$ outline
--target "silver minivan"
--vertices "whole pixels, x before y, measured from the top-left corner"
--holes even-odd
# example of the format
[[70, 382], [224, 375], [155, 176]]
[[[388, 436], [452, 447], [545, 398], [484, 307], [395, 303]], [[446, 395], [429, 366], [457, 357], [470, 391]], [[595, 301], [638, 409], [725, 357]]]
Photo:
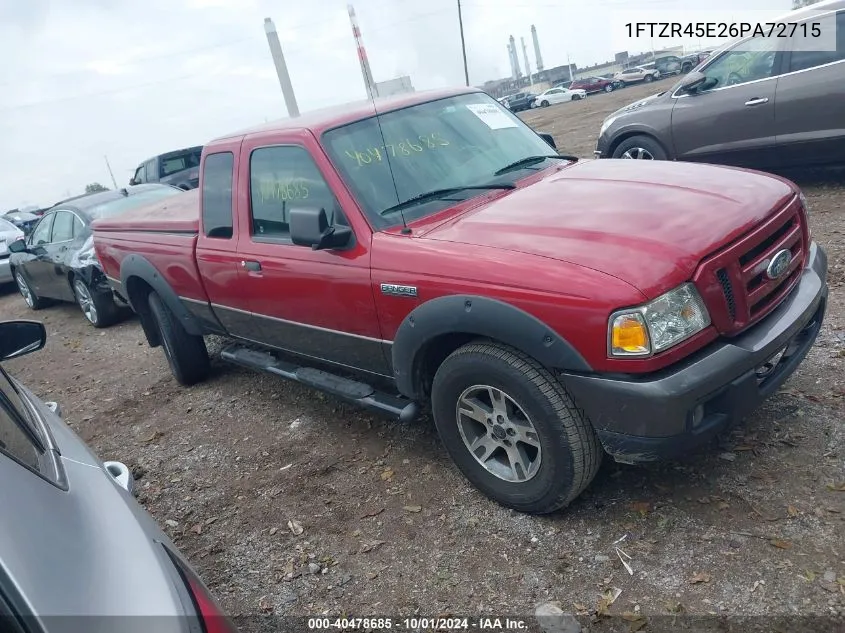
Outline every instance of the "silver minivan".
[[716, 52], [669, 90], [626, 106], [607, 117], [601, 127], [595, 153], [599, 158], [619, 158], [697, 161], [760, 168], [766, 168], [845, 163], [845, 0], [829, 0], [791, 13], [780, 21], [798, 22], [822, 20], [823, 29], [836, 24], [836, 51], [800, 51], [785, 37], [748, 38], [734, 43]]

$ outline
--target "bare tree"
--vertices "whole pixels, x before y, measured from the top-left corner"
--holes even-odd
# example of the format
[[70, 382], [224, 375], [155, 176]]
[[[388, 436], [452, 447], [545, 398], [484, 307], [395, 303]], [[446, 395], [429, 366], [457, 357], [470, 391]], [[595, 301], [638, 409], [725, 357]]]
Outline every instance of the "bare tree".
[[108, 189], [99, 183], [95, 182], [87, 185], [86, 184], [85, 191], [86, 194], [95, 193], [104, 191], [108, 191]]

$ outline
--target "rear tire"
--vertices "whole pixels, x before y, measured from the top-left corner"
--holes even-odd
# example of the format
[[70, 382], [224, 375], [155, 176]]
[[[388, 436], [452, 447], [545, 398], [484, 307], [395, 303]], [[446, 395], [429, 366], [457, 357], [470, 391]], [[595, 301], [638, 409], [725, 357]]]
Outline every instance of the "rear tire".
[[206, 379], [210, 370], [210, 363], [208, 353], [202, 336], [189, 334], [171, 311], [164, 303], [156, 292], [151, 292], [149, 296], [149, 304], [150, 310], [159, 330], [162, 346], [172, 372], [177, 381], [184, 386], [190, 386]]
[[603, 453], [592, 427], [581, 410], [576, 407], [562, 384], [532, 358], [513, 348], [495, 343], [479, 342], [465, 345], [454, 352], [441, 364], [434, 377], [431, 400], [435, 423], [444, 446], [465, 477], [486, 495], [498, 503], [522, 512], [546, 514], [566, 506], [584, 490], [594, 477], [600, 465]]
[[42, 309], [48, 305], [47, 300], [43, 299], [36, 294], [34, 290], [30, 287], [23, 274], [20, 270], [15, 270], [15, 281], [18, 287], [19, 292], [29, 307], [33, 310], [38, 310]]
[[117, 319], [119, 311], [112, 297], [96, 293], [80, 278], [75, 278], [72, 287], [77, 303], [87, 320], [96, 328], [104, 328], [113, 324]]

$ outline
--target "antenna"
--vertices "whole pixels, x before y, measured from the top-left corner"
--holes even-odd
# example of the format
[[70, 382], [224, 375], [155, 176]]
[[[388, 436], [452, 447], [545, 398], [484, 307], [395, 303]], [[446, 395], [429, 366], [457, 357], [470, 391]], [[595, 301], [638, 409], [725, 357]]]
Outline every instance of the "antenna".
[[[348, 11], [356, 44], [363, 77], [369, 98], [373, 106], [376, 122], [382, 142], [382, 147], [386, 149], [387, 145], [375, 99], [378, 95], [377, 85], [373, 79], [365, 49], [363, 43], [354, 8], [351, 4], [348, 4]], [[398, 203], [402, 202], [399, 195], [395, 177], [389, 153], [385, 149], [384, 153], [396, 197]], [[400, 208], [399, 212], [403, 225], [402, 234], [410, 234], [411, 230], [407, 225], [404, 213]]]

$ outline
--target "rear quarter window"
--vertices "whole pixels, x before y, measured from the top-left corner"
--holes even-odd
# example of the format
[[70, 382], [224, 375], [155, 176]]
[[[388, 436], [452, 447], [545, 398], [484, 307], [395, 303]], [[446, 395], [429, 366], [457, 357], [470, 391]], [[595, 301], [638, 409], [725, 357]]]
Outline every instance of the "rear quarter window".
[[230, 239], [233, 235], [233, 168], [234, 158], [232, 152], [220, 152], [207, 155], [204, 164], [202, 186], [202, 218], [204, 234], [209, 238]]

